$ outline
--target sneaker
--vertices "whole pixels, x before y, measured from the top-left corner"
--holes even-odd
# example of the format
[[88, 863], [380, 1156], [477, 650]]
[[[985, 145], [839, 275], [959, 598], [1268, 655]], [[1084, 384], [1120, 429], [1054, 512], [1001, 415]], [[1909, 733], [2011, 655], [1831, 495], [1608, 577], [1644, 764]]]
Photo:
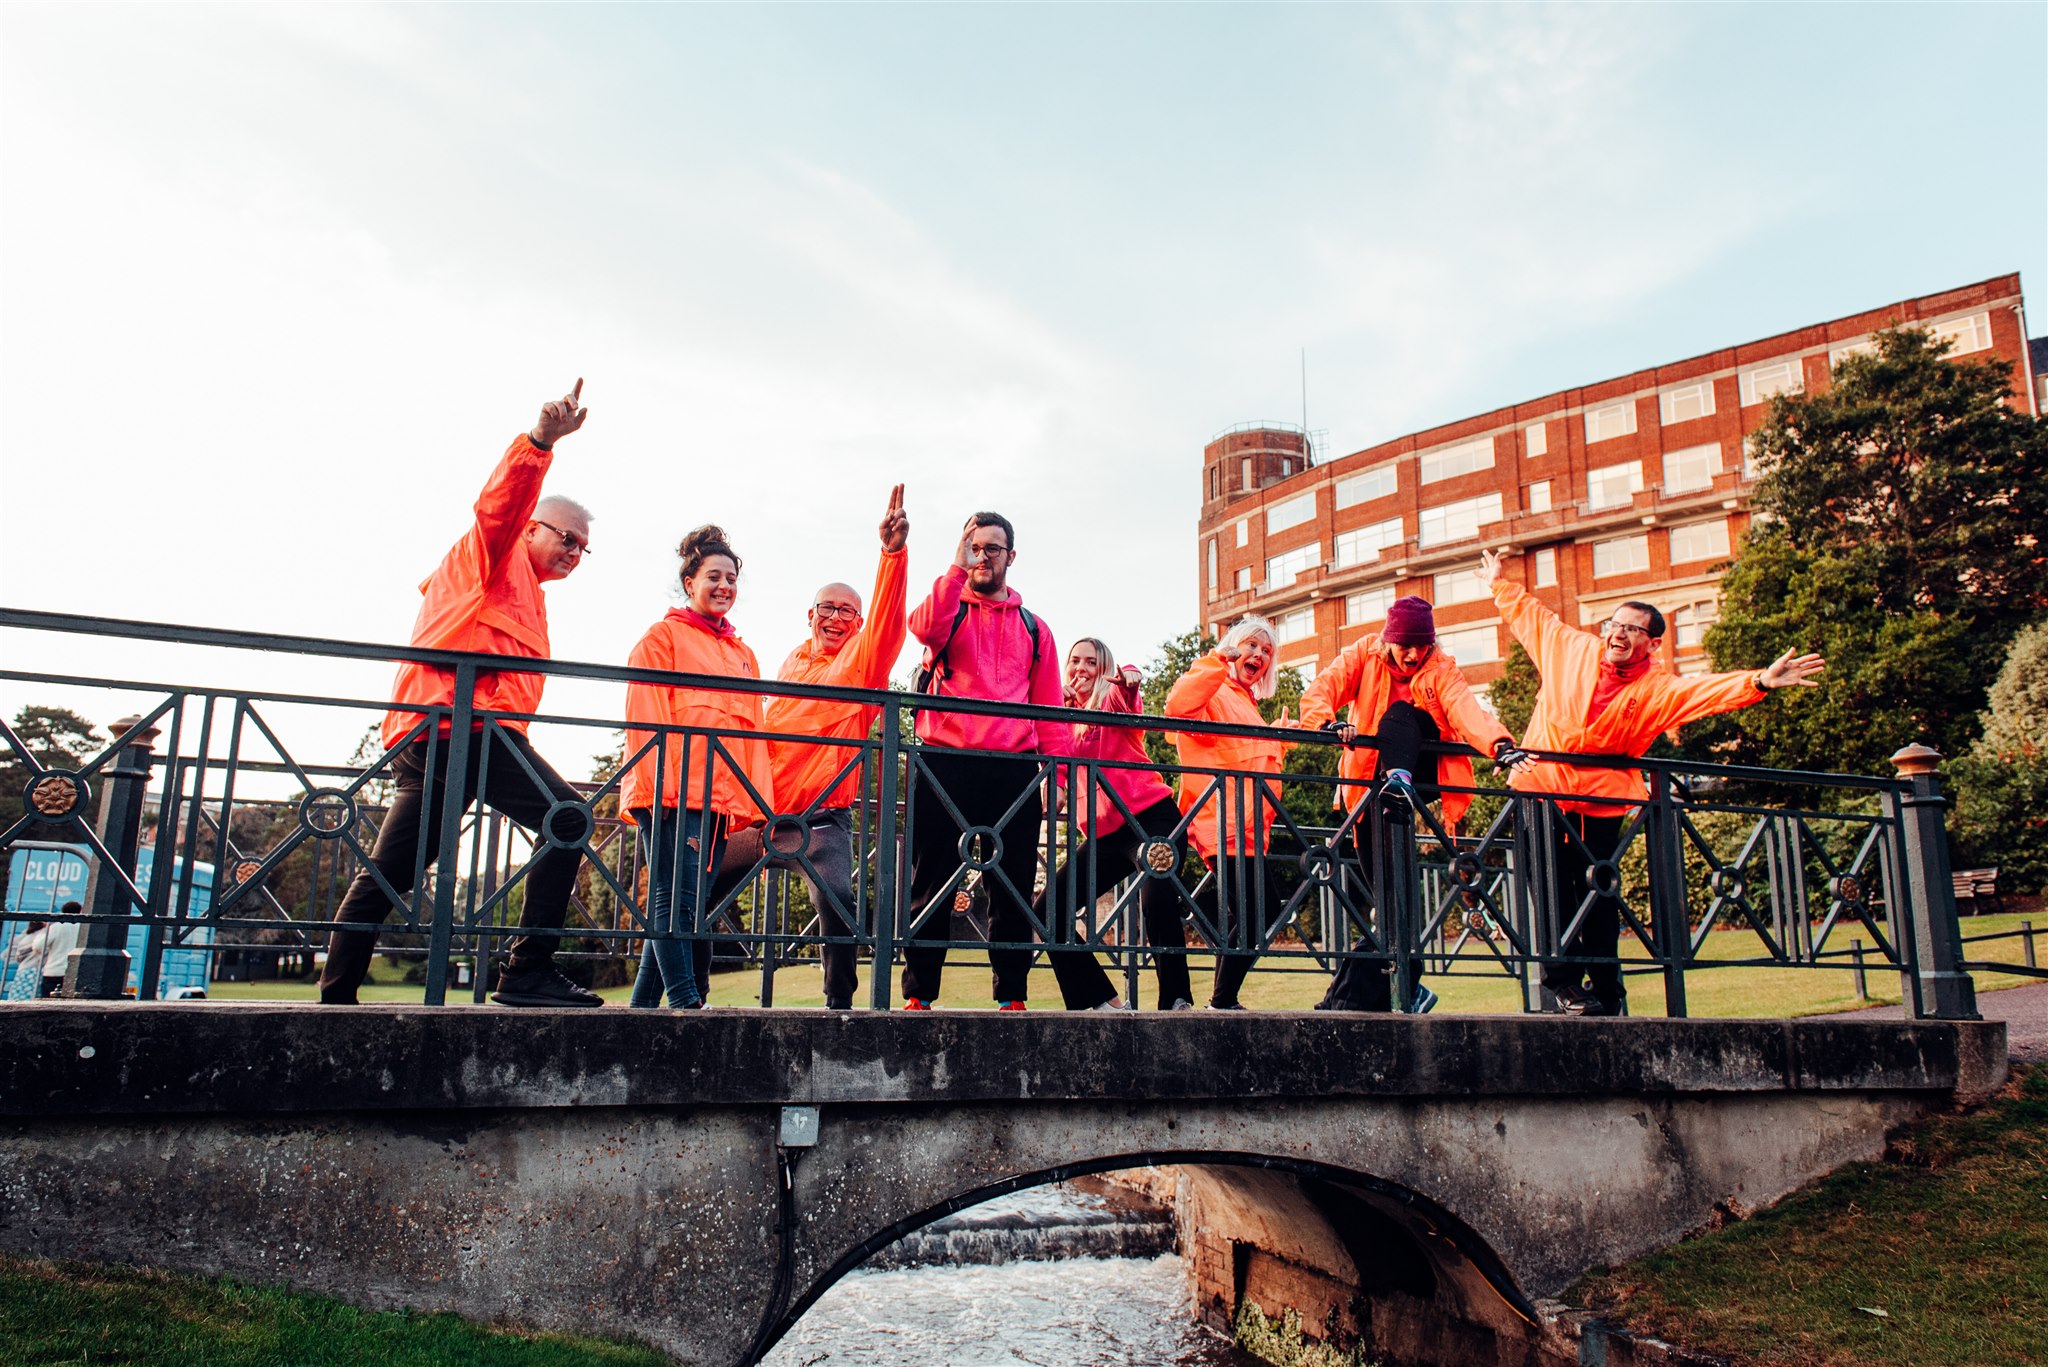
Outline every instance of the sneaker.
[[1408, 1008], [1408, 1014], [1426, 1014], [1438, 1003], [1439, 997], [1433, 990], [1418, 982]]
[[1412, 809], [1418, 809], [1423, 805], [1415, 787], [1412, 774], [1406, 769], [1389, 769], [1384, 777], [1384, 793], [1391, 798], [1398, 798]]
[[327, 990], [322, 990], [318, 1003], [325, 1005], [360, 1005], [357, 995], [354, 991], [341, 992], [337, 991], [331, 993]]
[[1207, 1006], [1207, 1010], [1218, 1011], [1244, 1011], [1248, 1009], [1238, 1002], [1231, 1002], [1225, 1003], [1212, 1000]]
[[1027, 1009], [1026, 1002], [1021, 1000], [998, 1001], [996, 1009], [1000, 1012], [1021, 1012]]
[[847, 1011], [853, 1009], [850, 999], [834, 999], [828, 998], [825, 1003], [825, 1009], [835, 1011]]
[[1583, 986], [1571, 985], [1551, 990], [1557, 1002], [1559, 1010], [1567, 1014], [1576, 1015], [1583, 1014], [1588, 1004], [1596, 1000]]
[[[1088, 1011], [1123, 1011], [1129, 1009], [1120, 998], [1113, 998], [1089, 1008], [1084, 1009]], [[1018, 1004], [1021, 1010], [1022, 1003]]]
[[1191, 1000], [1186, 998], [1178, 998], [1162, 1009], [1169, 1011], [1192, 1011], [1194, 1006]]
[[907, 998], [901, 1009], [907, 1011], [928, 1011], [932, 1010], [931, 1004], [923, 999], [913, 998]]
[[494, 1002], [505, 1006], [550, 1008], [569, 1007], [599, 1007], [604, 1000], [597, 994], [576, 985], [557, 969], [549, 966], [525, 971], [506, 970], [501, 974], [498, 987], [491, 997]]
[[1583, 1004], [1571, 1013], [1587, 1018], [1600, 1017], [1619, 1017], [1622, 1013], [1622, 1004], [1618, 1002], [1609, 1002], [1588, 993]]

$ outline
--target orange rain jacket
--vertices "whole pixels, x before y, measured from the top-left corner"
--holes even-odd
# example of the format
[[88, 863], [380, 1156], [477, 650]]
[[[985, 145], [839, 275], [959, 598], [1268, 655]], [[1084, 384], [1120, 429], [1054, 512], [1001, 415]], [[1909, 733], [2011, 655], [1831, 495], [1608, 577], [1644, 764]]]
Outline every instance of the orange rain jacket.
[[[882, 551], [866, 618], [860, 630], [834, 654], [820, 653], [811, 640], [799, 645], [784, 661], [777, 676], [780, 681], [881, 690], [888, 687], [890, 673], [906, 642], [907, 551]], [[821, 808], [850, 807], [859, 796], [859, 767], [820, 801], [819, 796], [840, 770], [860, 754], [858, 747], [809, 744], [789, 739], [774, 739], [768, 743], [778, 803], [785, 812], [802, 813], [817, 799]], [[768, 730], [786, 736], [799, 735], [864, 740], [882, 710], [878, 706], [803, 698], [773, 697], [765, 707]]]
[[[1248, 823], [1242, 809], [1253, 790], [1235, 780], [1198, 773], [1182, 773], [1179, 778], [1178, 804], [1183, 815], [1200, 808], [1188, 827], [1191, 841], [1206, 859], [1216, 854], [1219, 819], [1231, 855], [1243, 851], [1246, 825], [1256, 824], [1252, 842], [1260, 852], [1265, 848], [1272, 813], [1281, 794], [1280, 784], [1269, 784], [1267, 799], [1254, 804], [1259, 814], [1255, 823]], [[1257, 726], [1266, 724], [1250, 691], [1230, 676], [1227, 662], [1213, 651], [1199, 658], [1171, 688], [1163, 712], [1168, 717]], [[1171, 733], [1182, 765], [1270, 774], [1280, 772], [1287, 743], [1246, 737]]]
[[[1300, 723], [1311, 730], [1334, 720], [1337, 709], [1349, 703], [1351, 724], [1362, 734], [1375, 734], [1392, 700], [1396, 676], [1384, 653], [1379, 633], [1367, 634], [1341, 652], [1329, 669], [1319, 674], [1301, 699]], [[1480, 705], [1454, 658], [1438, 649], [1428, 656], [1408, 681], [1413, 703], [1432, 718], [1445, 740], [1460, 740], [1489, 754], [1496, 740], [1511, 739], [1506, 728]], [[1371, 781], [1377, 766], [1377, 750], [1357, 746], [1344, 750], [1338, 771], [1347, 784], [1337, 786], [1332, 806], [1342, 810], [1361, 795], [1346, 786]], [[1438, 781], [1446, 787], [1471, 787], [1475, 777], [1470, 757], [1455, 754], [1438, 755]], [[1471, 793], [1445, 791], [1441, 798], [1446, 823], [1459, 822], [1471, 804]]]
[[[475, 522], [420, 587], [423, 600], [409, 641], [416, 646], [547, 659], [551, 655], [544, 591], [522, 541], [553, 457], [523, 434], [513, 440], [474, 504]], [[409, 661], [399, 668], [381, 734], [387, 749], [419, 722], [421, 714], [398, 705], [447, 705], [453, 701], [454, 670]], [[480, 671], [472, 703], [479, 709], [533, 713], [538, 707], [546, 679], [541, 674]], [[509, 719], [503, 724], [524, 733], [528, 723]]]
[[[709, 736], [688, 735], [687, 785], [682, 784], [684, 734], [665, 735], [659, 806], [718, 812], [743, 827], [774, 813], [774, 789], [766, 741], [733, 736], [716, 737], [724, 752], [712, 751]], [[635, 754], [652, 739], [654, 725], [748, 731], [763, 729], [760, 694], [644, 683], [628, 683], [626, 707], [626, 754]], [[627, 662], [636, 668], [758, 679], [757, 658], [733, 630], [715, 630], [706, 619], [687, 609], [672, 609], [642, 636]], [[622, 788], [621, 807], [626, 812], [655, 806], [656, 755], [651, 751], [628, 771]], [[761, 797], [758, 805], [740, 780], [741, 771]], [[711, 771], [708, 792], [706, 786], [707, 757]]]
[[[1639, 758], [1660, 734], [1703, 717], [1752, 705], [1767, 695], [1756, 684], [1756, 669], [1699, 676], [1675, 676], [1653, 667], [1623, 686], [1596, 721], [1587, 719], [1601, 667], [1601, 643], [1595, 634], [1568, 626], [1524, 588], [1503, 578], [1493, 584], [1493, 595], [1505, 622], [1533, 659], [1542, 681], [1523, 743], [1524, 748]], [[1517, 790], [1641, 802], [1647, 795], [1639, 770], [1593, 768], [1552, 761], [1536, 761], [1511, 777], [1511, 786]], [[1563, 810], [1594, 815], [1619, 816], [1624, 809], [1613, 802], [1561, 802]]]

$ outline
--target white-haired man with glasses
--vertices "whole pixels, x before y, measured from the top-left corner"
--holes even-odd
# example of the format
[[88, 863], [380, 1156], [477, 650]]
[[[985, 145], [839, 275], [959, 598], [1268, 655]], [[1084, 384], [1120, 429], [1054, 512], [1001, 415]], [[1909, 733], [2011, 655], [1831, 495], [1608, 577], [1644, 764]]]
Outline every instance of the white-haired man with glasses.
[[[1659, 667], [1666, 620], [1656, 607], [1638, 600], [1622, 603], [1592, 632], [1568, 626], [1523, 587], [1504, 574], [1502, 556], [1483, 550], [1479, 576], [1489, 587], [1503, 619], [1534, 662], [1542, 681], [1521, 746], [1526, 750], [1640, 758], [1660, 735], [1703, 717], [1754, 705], [1780, 687], [1813, 687], [1826, 664], [1822, 656], [1787, 651], [1766, 668], [1680, 677]], [[1546, 757], [1514, 766], [1510, 785], [1518, 791], [1557, 795], [1549, 832], [1554, 901], [1563, 924], [1569, 925], [1585, 895], [1592, 864], [1614, 859], [1630, 809], [1648, 796], [1639, 769], [1580, 766]], [[1548, 965], [1542, 981], [1567, 1013], [1588, 1016], [1620, 1015], [1625, 999], [1618, 956], [1621, 911], [1615, 888], [1598, 895], [1562, 952], [1568, 957], [1596, 962]]]

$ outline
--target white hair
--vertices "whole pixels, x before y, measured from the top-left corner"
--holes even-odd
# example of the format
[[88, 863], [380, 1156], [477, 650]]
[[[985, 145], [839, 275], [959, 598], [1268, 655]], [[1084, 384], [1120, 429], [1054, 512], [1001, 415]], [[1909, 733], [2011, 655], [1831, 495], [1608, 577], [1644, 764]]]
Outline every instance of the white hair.
[[551, 494], [543, 496], [537, 503], [533, 515], [534, 519], [543, 521], [555, 519], [568, 520], [572, 518], [579, 520], [587, 526], [593, 519], [588, 509], [578, 502], [565, 496]]
[[[1273, 624], [1266, 618], [1257, 614], [1246, 614], [1234, 623], [1219, 644], [1218, 650], [1238, 646], [1254, 635], [1264, 635], [1277, 654], [1277, 636]], [[1271, 698], [1277, 690], [1278, 662], [1275, 657], [1269, 661], [1267, 669], [1251, 686], [1250, 690], [1255, 700], [1263, 701]]]

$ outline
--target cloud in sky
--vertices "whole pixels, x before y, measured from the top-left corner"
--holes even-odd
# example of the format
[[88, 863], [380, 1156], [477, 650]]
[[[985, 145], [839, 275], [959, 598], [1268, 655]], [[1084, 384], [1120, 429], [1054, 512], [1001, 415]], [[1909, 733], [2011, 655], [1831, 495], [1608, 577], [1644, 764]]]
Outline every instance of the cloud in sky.
[[[1299, 412], [1298, 347], [1308, 347], [1311, 420], [1347, 451], [1474, 411], [1952, 283], [2041, 264], [2040, 11], [1882, 12], [1844, 32], [1834, 12], [1602, 8], [1138, 9], [11, 8], [0, 14], [0, 169], [11, 192], [0, 262], [0, 465], [12, 517], [0, 555], [0, 595], [12, 604], [373, 640], [402, 638], [420, 579], [453, 537], [489, 463], [541, 402], [584, 374], [593, 422], [564, 448], [556, 483], [594, 507], [597, 555], [554, 595], [558, 654], [615, 661], [664, 606], [680, 533], [703, 520], [728, 526], [748, 560], [738, 623], [767, 662], [796, 642], [810, 591], [826, 578], [866, 583], [887, 485], [909, 483], [915, 581], [937, 573], [967, 511], [995, 505], [1020, 525], [1019, 589], [1063, 638], [1099, 633], [1133, 659], [1194, 622], [1199, 448], [1221, 426]], [[1968, 193], [1968, 212], [1872, 213], [1873, 193], [1895, 197], [1901, 148]], [[1871, 101], [1867, 70], [1972, 71], [1967, 102]], [[249, 661], [250, 676], [293, 687], [309, 676], [290, 661]], [[556, 689], [556, 704], [610, 709], [603, 692]], [[125, 499], [127, 525], [109, 538], [100, 508]], [[343, 672], [374, 693], [383, 670]]]

